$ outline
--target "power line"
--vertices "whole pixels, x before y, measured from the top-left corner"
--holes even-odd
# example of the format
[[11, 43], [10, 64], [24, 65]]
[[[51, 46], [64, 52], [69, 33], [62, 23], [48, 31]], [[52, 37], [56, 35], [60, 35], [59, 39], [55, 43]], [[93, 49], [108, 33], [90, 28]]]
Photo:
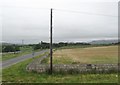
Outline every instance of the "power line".
[[112, 15], [100, 14], [87, 12], [76, 11], [72, 10], [58, 9], [53, 9], [56, 11], [66, 12], [77, 13], [85, 14], [90, 15], [92, 15], [102, 16], [113, 17], [119, 17], [117, 16]]
[[[113, 17], [117, 17], [119, 16], [109, 15], [103, 14], [93, 13], [87, 12], [77, 11], [64, 9], [54, 9], [52, 10], [58, 11], [65, 12], [78, 13], [90, 15], [94, 15], [101, 16]], [[22, 7], [8, 6], [3, 6], [1, 7], [8, 8], [19, 8], [28, 9], [32, 9], [45, 10], [51, 10], [48, 8], [44, 8], [30, 7]]]

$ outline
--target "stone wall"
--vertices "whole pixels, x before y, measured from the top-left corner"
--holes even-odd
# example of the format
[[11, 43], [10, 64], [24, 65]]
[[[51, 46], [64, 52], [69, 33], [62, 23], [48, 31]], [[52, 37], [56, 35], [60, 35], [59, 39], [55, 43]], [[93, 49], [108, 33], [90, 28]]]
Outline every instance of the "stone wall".
[[[87, 72], [94, 73], [102, 73], [100, 72], [104, 73], [102, 72], [106, 73], [113, 72], [118, 72], [119, 69], [120, 70], [119, 68], [118, 70], [118, 65], [119, 67], [120, 65], [116, 64], [53, 64], [53, 71], [59, 73], [87, 73], [85, 72], [89, 73]], [[31, 63], [27, 65], [26, 70], [28, 71], [32, 71], [40, 73], [47, 72], [49, 72], [50, 65], [46, 64], [42, 64], [41, 62], [43, 59], [48, 57], [48, 55], [44, 55], [46, 56], [42, 56], [41, 58], [35, 60]]]
[[[59, 74], [59, 72], [68, 73], [84, 73], [88, 72], [86, 73], [91, 72], [89, 73], [93, 72], [97, 73], [98, 72], [105, 72], [105, 73], [109, 72], [107, 73], [112, 72], [118, 72], [118, 65], [116, 64], [54, 64], [53, 66], [53, 70], [54, 72], [58, 72]], [[40, 64], [38, 65], [39, 64], [35, 65], [30, 66], [30, 65], [26, 67], [27, 71], [32, 71], [40, 73], [47, 72], [49, 71], [49, 65], [45, 64]]]

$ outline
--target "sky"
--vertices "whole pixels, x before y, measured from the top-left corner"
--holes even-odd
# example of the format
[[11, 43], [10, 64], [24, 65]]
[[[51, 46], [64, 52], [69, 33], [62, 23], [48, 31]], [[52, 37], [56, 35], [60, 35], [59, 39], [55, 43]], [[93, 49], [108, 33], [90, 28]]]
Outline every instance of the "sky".
[[118, 0], [2, 0], [0, 6], [0, 30], [1, 41], [3, 41], [13, 43], [22, 43], [22, 40], [24, 40], [24, 43], [37, 43], [40, 41], [44, 41], [49, 42], [50, 21], [50, 9], [53, 8], [53, 42], [61, 42], [65, 41], [66, 42], [82, 42], [95, 40], [106, 39], [117, 39], [118, 37]]

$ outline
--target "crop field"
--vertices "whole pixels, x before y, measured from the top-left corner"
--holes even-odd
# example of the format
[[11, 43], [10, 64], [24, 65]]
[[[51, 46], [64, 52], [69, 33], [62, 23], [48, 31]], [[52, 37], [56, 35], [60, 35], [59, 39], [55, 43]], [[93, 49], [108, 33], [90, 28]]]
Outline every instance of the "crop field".
[[[53, 63], [56, 64], [114, 64], [118, 63], [118, 46], [103, 46], [101, 47], [96, 47], [80, 48], [76, 48], [66, 49], [62, 49], [56, 50], [53, 54]], [[49, 60], [48, 58], [47, 60], [44, 60], [48, 63], [49, 63], [48, 59]]]

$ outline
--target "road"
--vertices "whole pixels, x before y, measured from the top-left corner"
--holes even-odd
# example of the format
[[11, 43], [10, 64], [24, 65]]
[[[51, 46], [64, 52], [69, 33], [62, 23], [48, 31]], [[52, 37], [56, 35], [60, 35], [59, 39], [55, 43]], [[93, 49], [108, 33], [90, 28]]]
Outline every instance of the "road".
[[[7, 67], [17, 63], [25, 60], [31, 58], [39, 55], [45, 53], [43, 52], [48, 52], [48, 50], [43, 50], [39, 52], [35, 52], [34, 55], [35, 56], [33, 56], [32, 52], [31, 54], [29, 54], [15, 58], [9, 60], [3, 61], [0, 65], [1, 66], [2, 66], [2, 70], [3, 69]], [[2, 65], [1, 65], [1, 64], [2, 64]]]

